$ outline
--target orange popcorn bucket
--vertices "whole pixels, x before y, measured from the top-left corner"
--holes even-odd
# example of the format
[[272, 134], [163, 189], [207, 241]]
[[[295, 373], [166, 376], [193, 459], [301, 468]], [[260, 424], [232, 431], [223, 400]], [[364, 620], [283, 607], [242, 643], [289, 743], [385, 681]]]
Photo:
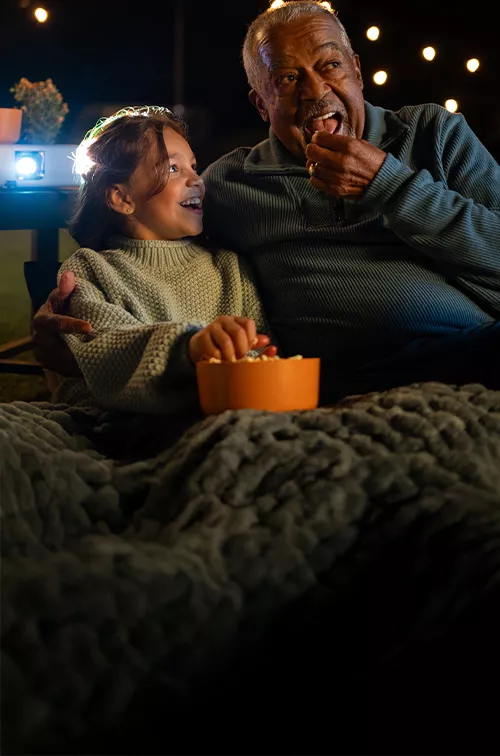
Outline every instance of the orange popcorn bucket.
[[226, 410], [249, 409], [276, 411], [306, 410], [317, 408], [319, 399], [320, 358], [291, 358], [248, 361], [243, 360], [234, 362], [199, 362], [196, 366], [199, 399], [203, 412], [208, 415], [218, 414]]

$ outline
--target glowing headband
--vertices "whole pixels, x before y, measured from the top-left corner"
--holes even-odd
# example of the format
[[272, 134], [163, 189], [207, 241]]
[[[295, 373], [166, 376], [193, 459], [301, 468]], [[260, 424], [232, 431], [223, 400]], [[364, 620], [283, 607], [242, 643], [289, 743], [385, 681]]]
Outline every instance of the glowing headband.
[[104, 128], [114, 121], [122, 117], [141, 116], [172, 115], [174, 114], [167, 108], [159, 106], [130, 106], [120, 110], [116, 113], [110, 116], [99, 119], [93, 128], [89, 130], [80, 144], [72, 155], [73, 163], [73, 172], [81, 177], [82, 182], [86, 179], [92, 168], [95, 164], [88, 152], [89, 147], [95, 142]]

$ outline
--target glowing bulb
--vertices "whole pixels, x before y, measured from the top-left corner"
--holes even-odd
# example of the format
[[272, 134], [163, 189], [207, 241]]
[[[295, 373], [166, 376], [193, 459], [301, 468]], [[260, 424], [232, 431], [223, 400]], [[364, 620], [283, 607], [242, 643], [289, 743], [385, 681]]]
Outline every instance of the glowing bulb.
[[36, 19], [39, 23], [44, 23], [47, 21], [48, 17], [48, 13], [46, 9], [42, 7], [37, 7], [34, 12], [34, 15]]
[[426, 61], [431, 61], [435, 58], [436, 54], [436, 49], [431, 46], [427, 46], [429, 47], [425, 47], [422, 51], [422, 55]]
[[330, 2], [327, 1], [329, 0], [325, 0], [322, 2], [320, 2], [320, 5], [327, 9], [328, 11], [333, 12], [333, 10]]
[[37, 172], [37, 163], [35, 159], [29, 156], [25, 156], [20, 158], [16, 161], [16, 170], [19, 176], [26, 177], [33, 175]]
[[476, 72], [480, 65], [479, 59], [474, 58], [467, 60], [466, 66], [470, 73], [471, 72]]
[[375, 41], [379, 38], [380, 34], [380, 29], [376, 26], [372, 26], [366, 31], [366, 35], [369, 40], [371, 41]]
[[382, 70], [377, 72], [373, 75], [373, 79], [374, 83], [378, 85], [382, 85], [386, 83], [388, 76], [387, 72]]
[[273, 0], [273, 1], [270, 5], [269, 9], [267, 10], [274, 10], [284, 5], [286, 1], [282, 0]]
[[457, 111], [458, 107], [458, 102], [454, 99], [447, 99], [445, 103], [445, 108], [449, 111], [453, 113]]

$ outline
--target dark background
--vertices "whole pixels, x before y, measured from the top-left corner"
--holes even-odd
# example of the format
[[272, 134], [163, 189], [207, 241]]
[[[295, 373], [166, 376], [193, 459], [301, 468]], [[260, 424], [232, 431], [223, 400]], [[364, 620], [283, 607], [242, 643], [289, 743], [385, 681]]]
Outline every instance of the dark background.
[[[152, 0], [49, 0], [39, 3], [48, 9], [50, 18], [43, 26], [33, 19], [33, 5], [22, 9], [20, 0], [0, 0], [0, 107], [13, 105], [9, 89], [23, 75], [33, 81], [52, 77], [71, 109], [59, 141], [78, 142], [102, 113], [107, 114], [126, 104], [155, 104], [174, 105], [174, 0]], [[389, 0], [374, 3], [367, 0], [339, 0], [334, 4], [360, 56], [365, 80], [365, 97], [371, 102], [396, 109], [402, 105], [443, 101], [453, 97], [479, 138], [499, 160], [500, 154], [500, 74], [497, 49], [498, 33], [493, 10], [488, 12], [484, 1], [459, 6], [449, 0], [421, 0], [417, 3]], [[247, 86], [240, 60], [241, 46], [248, 23], [269, 4], [267, 0], [185, 0], [185, 100], [192, 141], [202, 166], [237, 144], [251, 144], [266, 136], [267, 130], [247, 100]], [[389, 72], [388, 83], [378, 88], [370, 78], [381, 67]], [[375, 43], [366, 40], [365, 29], [374, 24], [381, 28], [381, 38]], [[424, 62], [420, 50], [430, 44], [439, 52], [433, 63]], [[466, 70], [465, 61], [471, 57], [480, 58], [481, 68], [473, 75]]]

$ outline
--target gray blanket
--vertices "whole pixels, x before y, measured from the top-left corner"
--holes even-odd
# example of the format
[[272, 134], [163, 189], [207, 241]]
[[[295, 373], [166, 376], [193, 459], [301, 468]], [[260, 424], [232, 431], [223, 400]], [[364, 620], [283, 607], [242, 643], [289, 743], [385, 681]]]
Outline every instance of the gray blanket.
[[[147, 421], [42, 404], [11, 403], [0, 407], [0, 491], [2, 510], [2, 716], [4, 753], [148, 753], [211, 752], [209, 748], [259, 752], [301, 751], [353, 752], [362, 747], [374, 753], [373, 738], [386, 735], [380, 698], [410, 679], [412, 689], [426, 685], [429, 702], [439, 696], [439, 675], [429, 687], [429, 658], [447, 677], [447, 695], [453, 695], [454, 733], [461, 732], [457, 701], [470, 708], [480, 692], [468, 690], [481, 663], [498, 670], [497, 640], [500, 563], [500, 394], [475, 385], [458, 389], [438, 384], [426, 384], [348, 400], [334, 408], [298, 413], [231, 412], [193, 424], [176, 443], [161, 419]], [[357, 721], [375, 710], [381, 732], [354, 736], [349, 711]], [[276, 713], [277, 699], [289, 708], [285, 726]], [[397, 738], [390, 744], [382, 736], [383, 748], [407, 752]], [[228, 724], [240, 727], [239, 735], [221, 734]], [[327, 694], [317, 684], [318, 676], [330, 682]], [[275, 742], [261, 734], [274, 725]], [[396, 707], [402, 694], [397, 690], [389, 705]], [[128, 455], [115, 455], [120, 439]], [[440, 752], [432, 741], [428, 752]]]

